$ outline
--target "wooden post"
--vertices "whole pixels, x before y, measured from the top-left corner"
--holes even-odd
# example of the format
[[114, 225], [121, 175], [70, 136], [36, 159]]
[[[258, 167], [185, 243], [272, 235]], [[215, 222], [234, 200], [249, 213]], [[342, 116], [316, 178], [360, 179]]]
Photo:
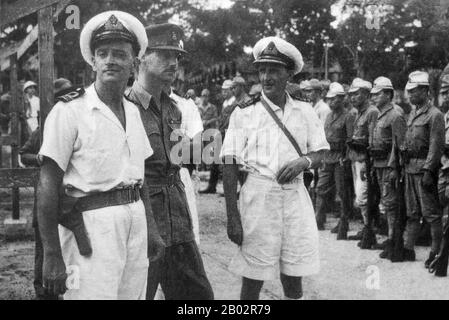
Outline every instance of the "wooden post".
[[[11, 100], [11, 136], [16, 137], [16, 142], [19, 142], [19, 120], [18, 118], [20, 110], [20, 99], [19, 95], [22, 93], [19, 87], [18, 80], [17, 71], [18, 65], [17, 52], [10, 57], [10, 66]], [[18, 186], [17, 187], [12, 188], [12, 217], [15, 221], [20, 219], [20, 210], [19, 205], [20, 195]], [[13, 169], [19, 167], [18, 157], [19, 145], [16, 143], [12, 143], [11, 146], [11, 166]]]
[[38, 41], [39, 63], [39, 85], [40, 107], [40, 122], [41, 140], [42, 142], [43, 125], [50, 110], [54, 103], [54, 90], [53, 86], [54, 76], [54, 52], [53, 45], [54, 39], [53, 34], [52, 7], [45, 7], [47, 8], [40, 9], [38, 13]]

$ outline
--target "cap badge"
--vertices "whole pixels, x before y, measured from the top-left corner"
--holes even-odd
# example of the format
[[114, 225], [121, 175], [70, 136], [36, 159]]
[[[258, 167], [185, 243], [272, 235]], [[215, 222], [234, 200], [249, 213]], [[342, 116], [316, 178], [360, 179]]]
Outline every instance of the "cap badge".
[[120, 21], [119, 21], [115, 15], [111, 15], [107, 22], [105, 24], [105, 30], [123, 30], [124, 28], [124, 27]]

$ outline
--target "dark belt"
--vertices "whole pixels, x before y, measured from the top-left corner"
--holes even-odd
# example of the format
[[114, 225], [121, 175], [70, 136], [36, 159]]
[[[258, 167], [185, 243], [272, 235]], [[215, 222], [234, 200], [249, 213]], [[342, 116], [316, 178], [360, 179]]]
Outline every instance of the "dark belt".
[[347, 143], [350, 149], [354, 150], [355, 151], [360, 153], [368, 151], [367, 150], [368, 144], [365, 143], [360, 141], [354, 140], [352, 140]]
[[369, 151], [371, 157], [375, 160], [384, 160], [388, 158], [389, 154], [391, 149], [370, 148]]
[[346, 143], [344, 141], [342, 142], [329, 142], [331, 152], [332, 151], [344, 151]]
[[136, 202], [140, 200], [140, 186], [136, 185], [137, 186], [132, 186], [121, 189], [116, 189], [105, 192], [100, 192], [85, 196], [77, 199], [75, 206], [76, 206], [77, 211], [81, 212], [107, 207], [121, 205]]

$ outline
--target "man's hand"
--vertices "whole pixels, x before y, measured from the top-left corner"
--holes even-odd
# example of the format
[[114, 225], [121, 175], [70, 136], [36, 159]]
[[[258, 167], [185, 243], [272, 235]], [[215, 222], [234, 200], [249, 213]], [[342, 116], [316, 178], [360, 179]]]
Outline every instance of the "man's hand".
[[291, 182], [294, 179], [302, 172], [309, 167], [309, 161], [303, 157], [300, 158], [292, 161], [288, 163], [281, 168], [277, 174], [276, 179], [279, 184], [283, 184]]
[[239, 246], [241, 246], [243, 241], [243, 230], [242, 226], [241, 221], [238, 217], [240, 215], [237, 214], [233, 215], [235, 218], [228, 219], [227, 228], [227, 233], [228, 237], [231, 241]]
[[47, 294], [56, 296], [65, 293], [67, 289], [66, 286], [66, 278], [67, 280], [66, 268], [62, 256], [58, 256], [46, 254], [44, 255], [43, 270], [43, 286]]
[[163, 257], [165, 250], [165, 243], [159, 234], [150, 233], [148, 239], [148, 258], [150, 262], [156, 261]]
[[429, 191], [431, 191], [435, 188], [434, 187], [435, 182], [432, 174], [430, 171], [426, 170], [424, 173], [422, 180], [422, 184], [423, 188]]

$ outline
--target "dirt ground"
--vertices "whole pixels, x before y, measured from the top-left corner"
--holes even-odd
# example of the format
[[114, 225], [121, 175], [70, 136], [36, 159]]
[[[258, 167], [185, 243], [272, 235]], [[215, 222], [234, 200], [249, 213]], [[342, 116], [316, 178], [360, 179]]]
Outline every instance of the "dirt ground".
[[[336, 219], [330, 216], [325, 231], [320, 231], [321, 272], [317, 275], [305, 278], [303, 284], [305, 299], [343, 299], [348, 300], [379, 299], [449, 299], [449, 278], [437, 278], [427, 272], [423, 265], [429, 251], [429, 247], [417, 247], [417, 262], [393, 263], [378, 258], [379, 251], [361, 250], [357, 247], [355, 241], [336, 241], [335, 236], [328, 231], [336, 224]], [[226, 238], [224, 196], [216, 195], [202, 195], [198, 197], [201, 239], [200, 248], [208, 275], [214, 290], [216, 299], [238, 299], [241, 280], [226, 269], [237, 247]], [[34, 244], [31, 240], [7, 243], [0, 237], [0, 299], [34, 299], [33, 283], [33, 256]], [[283, 295], [279, 280], [265, 283], [261, 296], [262, 299], [281, 299]], [[23, 198], [22, 216], [30, 216], [32, 203], [29, 189]], [[0, 222], [9, 215], [8, 204], [0, 203]], [[361, 229], [360, 223], [352, 222], [351, 227], [351, 234]], [[219, 193], [223, 189], [219, 185]], [[380, 242], [384, 239], [379, 237]]]

